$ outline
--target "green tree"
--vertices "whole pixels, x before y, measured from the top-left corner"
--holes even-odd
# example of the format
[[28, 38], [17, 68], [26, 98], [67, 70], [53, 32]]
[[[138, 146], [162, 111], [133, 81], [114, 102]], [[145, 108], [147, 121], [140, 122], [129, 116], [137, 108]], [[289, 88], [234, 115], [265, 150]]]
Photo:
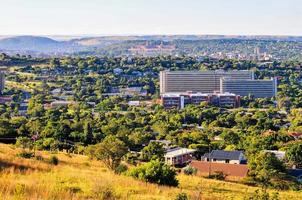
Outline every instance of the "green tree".
[[110, 169], [114, 171], [115, 171], [118, 166], [119, 166], [124, 155], [128, 152], [127, 148], [123, 142], [115, 137], [116, 136], [108, 136], [100, 143], [95, 145], [94, 148], [95, 148], [92, 153], [92, 156], [99, 160], [100, 160]]
[[285, 167], [283, 162], [278, 159], [275, 155], [275, 154], [268, 152], [261, 152], [254, 157], [255, 158], [249, 159], [249, 167], [250, 171], [249, 174], [253, 179], [255, 181], [261, 185], [265, 188], [272, 184], [272, 180], [275, 179], [279, 179], [283, 176], [284, 176], [285, 171]]
[[161, 185], [176, 186], [178, 185], [178, 181], [176, 178], [176, 172], [169, 166], [165, 164], [165, 163], [158, 160], [152, 160], [152, 161], [132, 169], [129, 171], [129, 175], [136, 178], [147, 182], [154, 183]]
[[297, 167], [302, 167], [302, 142], [297, 142], [299, 143], [295, 143], [289, 147], [289, 148], [286, 152], [286, 158], [293, 164], [299, 166]]
[[149, 145], [143, 148], [141, 156], [144, 161], [157, 160], [155, 159], [162, 160], [163, 160], [164, 156], [164, 149], [162, 144], [158, 142], [154, 141], [153, 141], [148, 144]]

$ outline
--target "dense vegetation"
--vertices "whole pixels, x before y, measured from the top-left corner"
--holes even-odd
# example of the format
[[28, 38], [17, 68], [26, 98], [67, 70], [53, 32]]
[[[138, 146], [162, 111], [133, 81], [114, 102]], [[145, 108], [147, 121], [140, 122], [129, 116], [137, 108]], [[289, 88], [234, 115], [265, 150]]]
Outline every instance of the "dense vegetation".
[[[192, 57], [119, 58], [99, 57], [75, 58], [52, 58], [49, 63], [10, 68], [7, 77], [8, 83], [12, 86], [18, 86], [13, 89], [9, 87], [4, 91], [4, 95], [12, 95], [13, 101], [0, 107], [0, 139], [5, 142], [16, 139], [17, 145], [27, 148], [43, 150], [64, 150], [82, 153], [87, 152], [94, 158], [101, 160], [112, 170], [116, 170], [119, 166], [122, 159], [134, 164], [138, 161], [152, 161], [131, 172], [134, 177], [162, 184], [161, 180], [155, 180], [147, 174], [140, 178], [138, 174], [144, 174], [152, 163], [160, 170], [168, 167], [154, 162], [162, 160], [163, 153], [158, 147], [154, 147], [150, 140], [163, 139], [171, 141], [173, 145], [196, 149], [196, 155], [197, 159], [210, 149], [245, 150], [250, 163], [252, 181], [248, 180], [249, 183], [254, 182], [281, 188], [272, 181], [286, 180], [281, 174], [285, 172], [285, 166], [276, 164], [276, 160], [273, 155], [262, 155], [262, 150], [287, 150], [286, 165], [302, 165], [301, 152], [302, 141], [293, 137], [289, 132], [302, 132], [302, 120], [301, 113], [302, 101], [301, 62], [286, 62], [256, 63], [249, 61], [204, 59], [200, 61]], [[268, 78], [276, 75], [279, 79], [278, 94], [277, 99], [255, 99], [250, 96], [242, 99], [242, 108], [236, 109], [228, 109], [215, 107], [203, 103], [197, 106], [190, 105], [181, 110], [164, 110], [161, 105], [154, 104], [159, 92], [158, 75], [159, 71], [164, 69], [177, 70], [189, 70], [222, 69], [255, 70], [256, 78]], [[136, 95], [124, 97], [118, 96], [108, 97], [107, 93], [113, 90], [132, 86], [141, 87], [146, 91], [146, 95]], [[47, 104], [64, 96], [64, 92], [68, 91], [67, 99], [75, 102], [67, 106], [49, 108]], [[152, 106], [142, 106], [134, 107], [127, 104], [128, 100], [145, 100], [153, 102]], [[29, 94], [27, 114], [23, 115], [19, 113], [21, 104], [26, 98]], [[286, 178], [290, 183], [283, 189], [292, 188], [297, 188], [296, 182]], [[262, 167], [263, 162], [256, 162], [266, 158], [272, 162]], [[51, 93], [55, 89], [60, 89], [59, 94]], [[133, 152], [143, 151], [141, 157]], [[116, 73], [117, 68], [123, 70]], [[86, 147], [94, 144], [93, 148]]]

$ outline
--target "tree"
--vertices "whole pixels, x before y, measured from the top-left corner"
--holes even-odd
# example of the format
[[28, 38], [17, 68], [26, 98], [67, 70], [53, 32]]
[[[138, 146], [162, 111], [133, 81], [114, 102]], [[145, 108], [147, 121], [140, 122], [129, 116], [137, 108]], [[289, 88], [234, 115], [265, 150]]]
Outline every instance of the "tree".
[[141, 156], [144, 161], [157, 160], [155, 159], [162, 160], [163, 160], [164, 154], [164, 149], [162, 144], [158, 142], [154, 141], [151, 142], [147, 145], [149, 146], [144, 147], [142, 151], [142, 155]]
[[103, 161], [103, 162], [106, 166], [107, 167], [112, 170], [115, 171], [118, 166], [120, 165], [122, 158], [127, 152], [128, 151], [125, 145], [122, 141], [118, 139], [114, 136], [107, 136], [101, 143], [97, 144], [94, 146], [95, 148], [92, 154], [97, 159]]
[[165, 164], [165, 163], [158, 160], [152, 160], [152, 161], [137, 167], [130, 170], [129, 175], [133, 177], [147, 182], [154, 183], [161, 185], [176, 186], [178, 185], [178, 181], [176, 178], [176, 172], [169, 166]]
[[299, 167], [302, 167], [302, 142], [298, 142], [300, 143], [295, 143], [289, 147], [289, 148], [286, 152], [286, 158], [291, 162]]
[[249, 174], [253, 179], [255, 181], [260, 184], [265, 188], [271, 185], [273, 179], [278, 179], [285, 174], [285, 167], [282, 161], [279, 160], [275, 155], [275, 154], [268, 152], [261, 152], [253, 158], [249, 160], [249, 167], [250, 171]]

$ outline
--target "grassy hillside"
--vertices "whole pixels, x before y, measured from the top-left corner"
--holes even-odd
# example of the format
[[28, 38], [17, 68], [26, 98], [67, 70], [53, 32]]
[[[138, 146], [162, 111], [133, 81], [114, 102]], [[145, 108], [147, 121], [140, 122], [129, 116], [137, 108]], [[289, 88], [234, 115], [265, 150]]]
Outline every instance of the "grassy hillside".
[[[75, 200], [82, 199], [129, 199], [133, 200], [154, 199], [174, 199], [177, 194], [181, 192], [187, 193], [191, 199], [205, 199], [209, 200], [222, 199], [242, 199], [248, 194], [253, 192], [258, 188], [249, 187], [239, 184], [206, 179], [204, 178], [181, 175], [177, 176], [180, 182], [179, 188], [172, 188], [141, 182], [125, 176], [116, 175], [107, 170], [100, 162], [89, 160], [87, 157], [78, 155], [70, 155], [62, 153], [56, 154], [60, 161], [58, 166], [48, 164], [48, 159], [52, 154], [45, 152], [38, 152], [37, 154], [42, 156], [44, 160], [40, 161], [33, 159], [23, 159], [16, 156], [21, 150], [7, 145], [0, 144], [0, 199], [6, 200], [15, 199], [13, 200], [22, 199], [51, 199], [55, 200], [64, 199], [71, 199]], [[302, 192], [280, 192], [281, 199], [302, 199]]]

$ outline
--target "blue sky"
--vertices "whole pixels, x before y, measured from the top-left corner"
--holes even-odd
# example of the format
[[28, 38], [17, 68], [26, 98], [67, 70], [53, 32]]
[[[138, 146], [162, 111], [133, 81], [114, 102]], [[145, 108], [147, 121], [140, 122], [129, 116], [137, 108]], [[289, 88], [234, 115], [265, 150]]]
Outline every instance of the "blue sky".
[[89, 35], [131, 35], [136, 34], [140, 35], [147, 34], [200, 34], [255, 35], [302, 35], [302, 0], [0, 0], [0, 35], [78, 35], [82, 34]]

